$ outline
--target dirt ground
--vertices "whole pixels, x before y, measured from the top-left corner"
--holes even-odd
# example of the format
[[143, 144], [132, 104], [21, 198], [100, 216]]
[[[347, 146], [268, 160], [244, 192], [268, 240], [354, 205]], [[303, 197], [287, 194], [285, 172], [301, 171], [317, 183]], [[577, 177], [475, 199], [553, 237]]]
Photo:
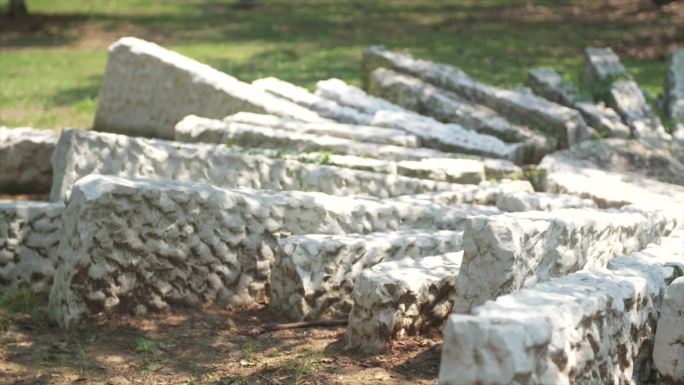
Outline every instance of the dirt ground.
[[265, 307], [238, 311], [218, 309], [176, 311], [172, 313], [151, 315], [143, 318], [114, 316], [97, 318], [72, 331], [66, 332], [51, 324], [45, 315], [45, 306], [18, 312], [0, 308], [0, 384], [109, 384], [114, 385], [137, 384], [345, 384], [434, 384], [438, 371], [441, 344], [440, 333], [425, 337], [414, 337], [396, 343], [387, 354], [369, 356], [344, 350], [344, 326], [304, 328], [263, 332], [263, 326], [279, 321]]

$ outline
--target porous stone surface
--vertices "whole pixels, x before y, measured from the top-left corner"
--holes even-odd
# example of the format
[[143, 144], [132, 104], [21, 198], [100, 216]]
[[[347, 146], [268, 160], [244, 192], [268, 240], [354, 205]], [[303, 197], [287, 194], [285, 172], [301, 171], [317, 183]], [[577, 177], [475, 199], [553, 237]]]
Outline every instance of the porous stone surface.
[[579, 102], [572, 106], [581, 113], [588, 125], [595, 129], [598, 133], [612, 137], [628, 139], [631, 134], [629, 127], [623, 123], [620, 117], [615, 110], [607, 106], [602, 102], [597, 103]]
[[244, 187], [261, 189], [284, 190], [318, 191], [336, 195], [366, 195], [384, 197], [450, 189], [452, 185], [448, 183], [346, 169], [338, 167], [307, 164], [291, 160], [273, 159], [232, 150], [224, 146], [205, 144], [188, 144], [154, 139], [134, 138], [121, 135], [78, 130], [64, 130], [57, 144], [53, 158], [53, 180], [51, 200], [56, 201], [68, 199], [71, 186], [80, 178], [91, 173], [162, 180], [196, 181], [209, 183], [221, 187]]
[[538, 211], [552, 211], [557, 209], [574, 208], [595, 208], [598, 206], [591, 200], [571, 195], [536, 192], [510, 192], [505, 194], [500, 194], [496, 202], [496, 206], [501, 210], [507, 212]]
[[556, 141], [552, 138], [540, 134], [530, 130], [523, 126], [512, 124], [492, 110], [486, 107], [466, 100], [452, 92], [440, 89], [415, 77], [403, 74], [383, 68], [378, 68], [371, 73], [369, 88], [369, 93], [383, 98], [410, 110], [432, 117], [441, 122], [458, 124], [464, 127], [481, 133], [495, 136], [507, 142], [524, 142], [523, 163], [538, 163], [545, 154], [553, 151], [556, 147]]
[[407, 147], [420, 147], [420, 142], [417, 136], [409, 134], [402, 130], [364, 125], [356, 125], [333, 123], [311, 123], [299, 121], [267, 115], [242, 112], [234, 115], [229, 116], [224, 119], [226, 121], [236, 122], [269, 127], [287, 129], [293, 131], [316, 134], [333, 136], [366, 142], [385, 144]]
[[401, 129], [418, 136], [423, 146], [434, 148], [448, 152], [459, 152], [509, 160], [515, 163], [522, 163], [523, 153], [522, 145], [515, 143], [507, 143], [496, 137], [465, 129], [459, 125], [451, 123], [445, 124], [428, 117], [419, 115], [412, 112], [380, 111], [373, 117], [373, 125]]
[[669, 59], [667, 76], [665, 85], [666, 107], [666, 113], [672, 123], [674, 130], [674, 135], [678, 137], [684, 136], [684, 49], [680, 49], [673, 52]]
[[425, 201], [447, 206], [457, 204], [471, 204], [495, 206], [499, 200], [503, 195], [514, 194], [520, 192], [531, 193], [534, 191], [530, 182], [518, 180], [514, 181], [508, 180], [503, 180], [499, 182], [482, 182], [477, 185], [459, 185], [455, 188], [448, 191], [401, 196], [393, 198], [389, 201], [398, 201], [407, 203]]
[[[675, 217], [679, 217], [680, 226], [684, 219], [684, 214], [681, 209], [684, 204], [684, 186], [665, 183], [632, 171], [628, 172], [604, 171], [602, 167], [609, 168], [611, 163], [607, 162], [596, 164], [584, 159], [579, 159], [570, 152], [560, 151], [555, 153], [547, 155], [539, 165], [539, 169], [543, 171], [545, 175], [542, 187], [544, 191], [555, 193], [563, 193], [575, 195], [594, 200], [600, 208], [621, 206], [631, 204], [647, 207], [664, 209], [667, 213]], [[627, 163], [618, 163], [620, 167], [629, 167]], [[609, 154], [609, 159], [616, 156], [617, 152]], [[638, 168], [643, 173], [644, 168]], [[596, 151], [597, 157], [601, 153]]]
[[207, 184], [118, 178], [110, 176], [90, 175], [77, 181], [64, 216], [63, 237], [58, 250], [57, 272], [50, 296], [50, 313], [66, 329], [85, 317], [101, 312], [134, 313], [163, 310], [172, 305], [200, 306], [214, 304], [248, 304], [265, 300], [276, 246], [275, 235], [321, 233], [335, 234], [416, 229], [461, 229], [468, 215], [495, 214], [497, 209], [465, 205], [448, 207], [428, 203], [421, 205], [333, 196], [317, 193], [289, 192], [271, 192], [259, 190], [223, 190]]
[[279, 241], [280, 248], [276, 254], [272, 272], [270, 308], [278, 313], [293, 319], [315, 319], [325, 317], [336, 318], [349, 315], [352, 305], [351, 294], [357, 278], [363, 270], [382, 262], [408, 258], [416, 258], [453, 252], [461, 250], [462, 231], [420, 231], [410, 230], [391, 233], [372, 233], [368, 235], [328, 235], [314, 234], [289, 237]]
[[325, 121], [322, 117], [310, 110], [266, 92], [206, 65], [150, 42], [131, 37], [125, 37], [113, 43], [109, 48], [109, 57], [100, 92], [94, 125], [95, 130], [108, 131], [138, 136], [148, 136], [172, 139], [174, 135], [173, 129], [176, 123], [189, 114], [218, 118], [242, 111], [269, 113], [306, 121]]
[[0, 193], [23, 194], [40, 194], [49, 192], [52, 179], [52, 169], [50, 161], [57, 139], [56, 133], [49, 130], [40, 130], [29, 128], [13, 128], [0, 126]]
[[388, 51], [384, 47], [374, 46], [364, 50], [362, 62], [364, 80], [367, 85], [371, 73], [377, 68], [382, 67], [412, 75], [436, 86], [453, 92], [469, 100], [486, 106], [496, 111], [513, 123], [522, 124], [545, 133], [556, 138], [559, 147], [564, 148], [575, 143], [588, 138], [588, 131], [585, 123], [579, 112], [539, 97], [529, 92], [520, 92], [493, 87], [474, 80], [462, 71], [452, 66], [416, 59], [407, 54]]
[[455, 279], [461, 266], [462, 252], [416, 259], [408, 258], [396, 261], [380, 263], [369, 269], [363, 271], [357, 279], [353, 293], [353, 305], [345, 338], [348, 347], [367, 353], [377, 353], [383, 351], [395, 340], [400, 339], [407, 335], [415, 335], [440, 326], [448, 316], [451, 310]]
[[483, 163], [477, 160], [465, 159], [442, 159], [432, 158], [419, 161], [401, 161], [397, 163], [397, 172], [402, 175], [413, 177], [457, 183], [477, 184], [485, 180], [485, 167]]
[[360, 88], [350, 85], [339, 79], [334, 78], [323, 81], [319, 81], [316, 85], [316, 95], [332, 100], [338, 103], [358, 110], [364, 113], [372, 115], [379, 111], [387, 111], [406, 112], [407, 110], [383, 99], [368, 94]]
[[321, 116], [340, 122], [361, 125], [368, 125], [372, 119], [372, 115], [361, 112], [353, 108], [341, 105], [336, 102], [311, 93], [306, 89], [273, 77], [255, 80], [252, 84], [257, 87], [280, 97], [284, 98], [318, 113]]
[[[684, 277], [679, 277], [672, 282], [666, 289], [658, 322], [655, 337], [655, 343], [653, 353], [653, 360], [660, 377], [660, 381], [665, 384], [680, 384], [684, 383]], [[680, 238], [679, 246], [684, 246], [684, 238]], [[684, 264], [684, 257], [679, 264]]]
[[550, 212], [535, 211], [505, 214], [489, 217], [472, 217], [467, 220], [464, 235], [464, 254], [462, 268], [458, 278], [454, 312], [465, 313], [484, 302], [529, 286], [588, 267], [605, 267], [609, 260], [617, 256], [640, 250], [650, 243], [655, 242], [672, 230], [673, 225], [661, 212], [640, 210], [633, 207], [622, 211], [600, 211], [589, 209], [563, 209]]
[[298, 131], [297, 127], [285, 126], [274, 128], [237, 122], [208, 119], [190, 115], [176, 125], [176, 140], [185, 141], [195, 141], [219, 143], [233, 143], [246, 148], [255, 147], [271, 148], [299, 152], [325, 151], [330, 153], [382, 158], [392, 160], [419, 159], [448, 156], [447, 154], [428, 148], [416, 148], [366, 142], [326, 135]]
[[683, 249], [650, 245], [646, 250], [613, 259], [605, 269], [587, 269], [501, 297], [475, 309], [471, 315], [452, 314], [446, 324], [438, 384], [445, 385], [505, 384], [556, 385], [585, 384], [639, 384], [650, 383], [652, 365], [650, 357], [663, 294], [669, 282], [678, 275], [671, 263], [684, 259]]
[[571, 83], [563, 80], [559, 73], [552, 69], [548, 68], [533, 68], [528, 71], [527, 86], [536, 94], [554, 102], [566, 106], [571, 106], [577, 102], [579, 98], [579, 93], [576, 87]]
[[0, 201], [0, 292], [10, 296], [27, 291], [31, 294], [47, 294], [51, 286], [56, 265], [56, 249], [61, 237], [61, 219], [65, 204], [31, 201]]

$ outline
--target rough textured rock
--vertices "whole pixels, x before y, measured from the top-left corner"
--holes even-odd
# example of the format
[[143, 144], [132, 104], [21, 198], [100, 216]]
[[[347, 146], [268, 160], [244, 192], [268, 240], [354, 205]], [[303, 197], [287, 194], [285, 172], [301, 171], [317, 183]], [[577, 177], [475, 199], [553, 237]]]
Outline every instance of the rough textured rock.
[[[547, 192], [571, 194], [594, 200], [601, 207], [618, 207], [629, 204], [636, 204], [640, 206], [664, 209], [668, 214], [679, 218], [680, 227], [684, 220], [684, 214], [681, 209], [684, 202], [684, 186], [664, 183], [633, 172], [626, 172], [604, 171], [600, 167], [610, 167], [608, 162], [600, 163], [596, 165], [586, 160], [576, 158], [571, 152], [560, 151], [546, 156], [538, 167], [546, 174], [541, 187]], [[610, 153], [611, 157], [616, 156], [617, 153]], [[619, 167], [625, 167], [624, 163]]]
[[281, 192], [242, 189], [226, 190], [202, 183], [124, 179], [110, 176], [88, 175], [77, 182], [64, 215], [63, 237], [58, 250], [58, 268], [50, 296], [50, 315], [67, 329], [84, 317], [101, 312], [138, 313], [163, 310], [174, 305], [199, 306], [214, 304], [245, 304], [263, 301], [267, 295], [271, 266], [277, 246], [274, 235], [321, 233], [334, 234], [416, 229], [460, 229], [469, 215], [495, 214], [497, 209], [473, 206], [447, 207], [433, 204], [413, 205], [405, 203], [331, 196], [319, 193]]
[[445, 151], [465, 153], [504, 159], [518, 163], [522, 163], [523, 153], [523, 145], [504, 142], [498, 138], [468, 130], [456, 124], [445, 124], [428, 117], [423, 116], [410, 112], [380, 111], [374, 115], [373, 124], [378, 126], [401, 129], [418, 136], [421, 140], [421, 145]]
[[47, 294], [52, 283], [56, 261], [56, 249], [61, 237], [61, 218], [65, 204], [29, 201], [0, 201], [0, 292], [6, 295], [13, 295], [27, 290], [32, 294]]
[[613, 137], [626, 139], [630, 137], [631, 133], [629, 127], [623, 123], [619, 115], [612, 108], [608, 107], [602, 102], [597, 103], [579, 102], [572, 106], [580, 112], [589, 126], [595, 129], [599, 134]]
[[630, 127], [632, 136], [640, 138], [647, 137], [665, 138], [669, 137], [661, 123], [648, 104], [641, 90], [636, 83], [627, 73], [616, 54], [609, 48], [599, 48], [587, 47], [585, 51], [585, 58], [582, 76], [582, 80], [586, 87], [601, 98], [605, 98], [608, 105], [620, 115], [624, 123]]
[[533, 68], [528, 71], [527, 85], [531, 88], [534, 93], [561, 105], [568, 106], [574, 105], [579, 100], [579, 93], [576, 87], [571, 83], [563, 80], [561, 76], [555, 70], [548, 68]]
[[675, 136], [680, 137], [684, 136], [684, 49], [679, 49], [672, 53], [669, 60], [668, 72], [665, 85], [666, 99], [666, 113], [672, 123]]
[[607, 269], [589, 269], [543, 283], [510, 295], [503, 296], [475, 309], [472, 315], [451, 315], [446, 325], [439, 378], [440, 385], [511, 384], [545, 385], [596, 384], [635, 384], [650, 383], [651, 366], [650, 357], [662, 297], [668, 282], [677, 276], [676, 270], [667, 264], [684, 258], [681, 247], [665, 250], [660, 246], [652, 245], [644, 251], [616, 258], [609, 263]]
[[[655, 344], [653, 354], [654, 364], [658, 371], [662, 382], [666, 384], [680, 384], [684, 383], [684, 277], [679, 277], [670, 284], [665, 293], [659, 320], [655, 337]], [[680, 246], [684, 245], [684, 238], [680, 240]], [[684, 263], [684, 255], [683, 258], [679, 263]]]
[[364, 113], [372, 115], [379, 111], [387, 111], [406, 112], [407, 110], [383, 99], [369, 95], [364, 91], [355, 86], [349, 85], [341, 80], [333, 78], [323, 81], [319, 81], [316, 85], [316, 94], [327, 99], [332, 100], [338, 103], [358, 110]]
[[391, 233], [373, 233], [365, 236], [357, 235], [313, 235], [293, 236], [279, 241], [280, 248], [276, 255], [272, 274], [270, 307], [279, 313], [294, 319], [315, 319], [325, 317], [336, 318], [349, 315], [352, 305], [351, 294], [357, 278], [363, 270], [382, 262], [408, 258], [416, 258], [453, 252], [461, 250], [462, 232], [448, 231], [444, 230], [435, 232], [415, 231], [403, 231]]
[[0, 193], [40, 194], [49, 192], [52, 181], [52, 170], [50, 159], [58, 136], [52, 131], [27, 128], [10, 128], [0, 126]]
[[522, 126], [512, 124], [492, 110], [484, 106], [470, 102], [449, 91], [442, 90], [417, 78], [383, 68], [378, 68], [371, 73], [369, 88], [369, 93], [383, 98], [410, 110], [429, 116], [446, 123], [454, 123], [481, 133], [495, 136], [507, 142], [524, 142], [523, 163], [538, 163], [545, 154], [553, 151], [556, 147], [556, 141], [552, 138], [534, 132]]
[[325, 121], [319, 115], [294, 103], [284, 100], [199, 62], [146, 41], [126, 36], [109, 46], [109, 58], [99, 97], [99, 101], [94, 124], [94, 129], [138, 136], [152, 136], [170, 139], [174, 136], [173, 128], [178, 121], [190, 114], [219, 118], [242, 111], [269, 113], [306, 121]]
[[334, 123], [311, 123], [296, 121], [291, 119], [281, 118], [270, 115], [247, 113], [244, 112], [226, 117], [224, 121], [236, 122], [269, 127], [286, 129], [299, 132], [333, 136], [366, 142], [385, 144], [408, 147], [420, 147], [420, 142], [417, 136], [408, 134], [403, 130], [379, 127], [354, 125]]
[[549, 101], [527, 92], [520, 92], [493, 87], [476, 81], [472, 79], [462, 71], [452, 66], [415, 59], [407, 54], [391, 52], [382, 47], [368, 47], [364, 52], [362, 64], [365, 84], [368, 84], [369, 77], [373, 70], [382, 67], [409, 74], [441, 88], [455, 93], [469, 100], [486, 106], [496, 111], [512, 122], [525, 125], [529, 127], [546, 133], [556, 138], [559, 147], [564, 148], [587, 138], [588, 134], [586, 124], [580, 114], [576, 111]]
[[325, 166], [301, 163], [294, 160], [272, 159], [231, 150], [225, 146], [204, 144], [188, 144], [152, 139], [134, 138], [114, 134], [77, 130], [64, 130], [57, 144], [53, 158], [53, 180], [51, 199], [55, 201], [68, 199], [69, 191], [76, 180], [91, 173], [143, 178], [206, 182], [221, 187], [242, 187], [279, 190], [317, 191], [338, 195], [367, 195], [384, 197], [450, 189], [453, 185], [446, 183]]
[[214, 120], [190, 115], [185, 118], [176, 125], [176, 140], [185, 141], [195, 141], [219, 143], [234, 143], [245, 148], [256, 147], [261, 147], [298, 152], [326, 151], [331, 153], [380, 158], [394, 160], [419, 159], [448, 156], [448, 154], [428, 148], [416, 148], [366, 142], [326, 135], [320, 135], [314, 132], [304, 132], [298, 131], [296, 126], [283, 126], [275, 128], [249, 124], [239, 122]]
[[504, 180], [500, 182], [482, 182], [477, 185], [460, 185], [456, 188], [444, 192], [426, 193], [395, 197], [389, 201], [399, 201], [407, 203], [425, 201], [447, 206], [457, 204], [475, 204], [493, 206], [505, 195], [521, 192], [532, 193], [533, 191], [532, 185], [527, 181], [516, 181]]
[[284, 98], [318, 113], [321, 116], [343, 123], [347, 123], [361, 125], [368, 125], [372, 119], [372, 115], [363, 113], [355, 109], [341, 105], [336, 102], [311, 93], [306, 89], [273, 77], [255, 80], [252, 84], [257, 87], [280, 97]]
[[540, 192], [511, 192], [499, 195], [496, 204], [500, 210], [508, 212], [537, 211], [550, 211], [558, 209], [573, 208], [596, 208], [596, 204], [592, 200], [586, 199], [571, 195], [546, 193]]
[[368, 353], [376, 353], [385, 350], [393, 340], [399, 339], [407, 335], [415, 335], [441, 325], [448, 316], [452, 305], [451, 299], [454, 289], [454, 282], [461, 264], [462, 252], [414, 259], [409, 258], [390, 262], [384, 262], [362, 272], [357, 279], [353, 293], [353, 305], [345, 338], [347, 346]]
[[464, 254], [462, 268], [458, 278], [454, 312], [467, 313], [473, 308], [498, 297], [552, 278], [562, 276], [587, 267], [605, 267], [608, 261], [614, 257], [642, 249], [651, 242], [655, 242], [672, 230], [673, 225], [660, 212], [639, 210], [632, 208], [625, 211], [603, 212], [590, 209], [565, 209], [548, 212], [535, 211], [500, 215], [489, 217], [472, 217], [467, 221], [464, 234]]
[[485, 168], [483, 163], [477, 160], [465, 159], [440, 159], [435, 158], [418, 161], [402, 161], [397, 163], [397, 170], [399, 174], [412, 177], [458, 183], [477, 184], [485, 180]]

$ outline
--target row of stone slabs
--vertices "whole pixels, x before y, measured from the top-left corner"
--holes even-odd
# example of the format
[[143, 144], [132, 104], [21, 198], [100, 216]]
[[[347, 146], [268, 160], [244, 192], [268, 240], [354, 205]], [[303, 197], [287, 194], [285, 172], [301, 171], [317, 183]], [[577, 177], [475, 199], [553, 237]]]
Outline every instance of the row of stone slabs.
[[[623, 259], [612, 258], [641, 250], [670, 232], [674, 224], [658, 213], [629, 208], [605, 212], [583, 209], [493, 215], [492, 209], [467, 219], [460, 214], [436, 227], [453, 229], [432, 234], [415, 230], [394, 234], [371, 234], [402, 215], [401, 211], [382, 217], [382, 203], [356, 201], [353, 209], [340, 214], [328, 211], [338, 202], [318, 203], [316, 194], [278, 193], [244, 190], [225, 190], [199, 183], [159, 182], [92, 175], [77, 181], [63, 216], [62, 240], [57, 250], [57, 269], [50, 295], [50, 314], [62, 325], [69, 328], [83, 318], [98, 312], [146, 313], [175, 305], [246, 304], [265, 300], [271, 284], [271, 307], [299, 311], [299, 319], [349, 312], [348, 344], [369, 351], [383, 350], [392, 340], [442, 323], [451, 310], [477, 315], [464, 321], [453, 315], [448, 322], [492, 323], [491, 317], [502, 317], [536, 330], [539, 322], [548, 322], [546, 341], [537, 329], [534, 339], [518, 334], [511, 335], [512, 341], [532, 341], [540, 346], [558, 342], [549, 335], [577, 326], [564, 318], [543, 321], [547, 307], [572, 311], [581, 298], [571, 292], [588, 286], [585, 276], [609, 282], [596, 288], [593, 296], [619, 296], [625, 302], [630, 302], [623, 291], [614, 289], [610, 282], [634, 279], [645, 281], [648, 291], [627, 292], [642, 301], [653, 301], [652, 306], [631, 305], [640, 317], [616, 316], [606, 326], [628, 330], [632, 323], [646, 334], [643, 319], [657, 319], [657, 298], [674, 272], [654, 274], [652, 264], [664, 272], [662, 264], [682, 262], [681, 251], [665, 240], [662, 255], [617, 269]], [[521, 309], [530, 319], [510, 317], [503, 310], [491, 316], [476, 317], [494, 305], [477, 306], [508, 293], [549, 305], [541, 310]], [[550, 374], [534, 365], [515, 362], [514, 376], [530, 376], [539, 381], [564, 375], [571, 380], [579, 374], [571, 362]], [[630, 377], [637, 351], [630, 348], [622, 355], [631, 363], [625, 367], [613, 361], [606, 363], [611, 370], [591, 373], [601, 379]], [[494, 359], [475, 373], [472, 383], [493, 370], [511, 370], [509, 359]], [[590, 301], [595, 314], [625, 311], [613, 302]], [[449, 383], [449, 372], [465, 355], [453, 359], [445, 352], [442, 382]], [[370, 225], [353, 231], [369, 235], [341, 235], [354, 220], [367, 220]], [[402, 221], [407, 228], [431, 228], [432, 222], [408, 213], [416, 222]], [[629, 345], [621, 345], [594, 353], [599, 360], [609, 360], [611, 352]], [[500, 348], [491, 342], [475, 350], [494, 353]], [[609, 336], [599, 333], [597, 343], [610, 345]], [[279, 242], [274, 236], [280, 233], [296, 234]], [[554, 281], [585, 266], [591, 269]], [[639, 344], [643, 339], [631, 342], [621, 338], [622, 344]], [[546, 357], [542, 348], [534, 357]], [[447, 330], [446, 352], [451, 337]], [[327, 197], [338, 201], [350, 198]], [[466, 225], [462, 240], [459, 231]], [[462, 242], [464, 252], [456, 252]], [[556, 286], [559, 299], [553, 295]]]

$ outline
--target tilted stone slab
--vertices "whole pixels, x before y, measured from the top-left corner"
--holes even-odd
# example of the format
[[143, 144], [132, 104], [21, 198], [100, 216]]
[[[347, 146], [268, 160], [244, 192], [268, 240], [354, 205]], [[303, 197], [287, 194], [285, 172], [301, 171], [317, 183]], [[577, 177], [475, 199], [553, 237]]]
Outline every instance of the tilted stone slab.
[[407, 110], [383, 99], [368, 94], [360, 88], [350, 85], [339, 79], [333, 78], [323, 81], [319, 81], [316, 85], [316, 94], [324, 98], [334, 101], [338, 103], [358, 110], [364, 113], [372, 115], [379, 111], [387, 111], [406, 112]]
[[238, 122], [214, 120], [190, 115], [176, 125], [176, 140], [221, 143], [234, 143], [243, 147], [262, 147], [279, 149], [297, 152], [328, 151], [332, 153], [371, 157], [393, 160], [419, 159], [443, 156], [449, 156], [441, 152], [426, 148], [414, 148], [365, 142], [326, 135], [319, 135], [315, 133], [303, 133], [286, 126], [276, 128], [247, 124]]
[[407, 258], [416, 258], [453, 252], [461, 250], [462, 232], [441, 230], [428, 232], [411, 230], [391, 233], [372, 233], [368, 235], [323, 235], [317, 234], [289, 237], [279, 241], [280, 248], [276, 254], [272, 272], [270, 308], [279, 313], [293, 319], [316, 319], [324, 317], [336, 318], [349, 315], [352, 305], [352, 293], [357, 278], [363, 270], [383, 262]]
[[364, 113], [352, 108], [341, 105], [336, 102], [311, 93], [306, 89], [273, 77], [255, 80], [252, 84], [257, 87], [275, 95], [286, 99], [316, 112], [323, 117], [331, 119], [342, 123], [346, 123], [362, 125], [368, 125], [372, 119], [372, 115]]
[[594, 201], [576, 196], [564, 194], [557, 194], [538, 192], [511, 192], [506, 194], [500, 194], [496, 202], [496, 206], [501, 210], [507, 212], [538, 211], [551, 211], [559, 209], [574, 208], [596, 208], [597, 206]]
[[310, 110], [266, 92], [206, 65], [152, 43], [132, 37], [125, 37], [113, 43], [109, 48], [109, 57], [100, 92], [94, 125], [95, 130], [114, 132], [137, 136], [149, 136], [172, 139], [174, 134], [173, 129], [176, 123], [189, 114], [218, 118], [242, 111], [269, 113], [306, 121], [326, 121], [321, 116]]
[[401, 129], [420, 137], [423, 146], [437, 149], [448, 152], [459, 152], [509, 160], [515, 163], [522, 163], [524, 152], [523, 145], [515, 143], [507, 143], [494, 136], [486, 135], [467, 129], [455, 124], [445, 124], [428, 117], [419, 115], [411, 112], [380, 111], [374, 115], [373, 125]]
[[612, 137], [629, 138], [631, 133], [629, 127], [622, 123], [620, 116], [611, 108], [605, 106], [603, 102], [593, 103], [581, 100], [578, 94], [577, 88], [571, 83], [563, 80], [557, 72], [548, 68], [535, 68], [529, 70], [528, 75], [527, 85], [532, 89], [534, 93], [562, 105], [578, 110], [588, 125], [593, 128], [601, 134]]
[[635, 81], [631, 80], [618, 80], [612, 84], [609, 97], [607, 103], [621, 115], [623, 121], [631, 128], [633, 136], [639, 138], [647, 138], [651, 137], [668, 139], [670, 136], [665, 130], [662, 124], [647, 102], [641, 90]]
[[448, 191], [401, 196], [395, 197], [388, 200], [410, 203], [425, 201], [442, 205], [467, 204], [471, 204], [495, 206], [501, 197], [510, 194], [514, 194], [519, 192], [532, 193], [533, 188], [529, 181], [518, 181], [504, 180], [500, 182], [482, 182], [477, 185], [459, 185], [458, 187]]
[[446, 183], [346, 169], [337, 167], [306, 164], [292, 160], [272, 159], [231, 150], [224, 146], [204, 144], [188, 144], [152, 139], [134, 138], [114, 134], [77, 130], [64, 130], [57, 145], [53, 159], [54, 180], [50, 198], [55, 201], [68, 199], [69, 191], [76, 180], [91, 173], [131, 177], [205, 182], [221, 187], [244, 187], [260, 189], [318, 191], [338, 195], [367, 195], [384, 197], [450, 189], [453, 185]]
[[128, 179], [93, 174], [83, 178], [76, 183], [64, 217], [63, 237], [58, 250], [58, 269], [50, 296], [51, 316], [66, 328], [97, 312], [140, 313], [163, 310], [174, 305], [199, 306], [215, 304], [232, 305], [260, 302], [266, 299], [271, 267], [276, 249], [275, 235], [364, 233], [413, 229], [460, 230], [469, 215], [496, 214], [497, 209], [464, 205], [447, 207], [429, 203], [421, 205], [333, 196], [319, 193], [281, 192], [242, 189], [226, 190], [202, 183]]
[[[684, 277], [679, 277], [672, 282], [666, 290], [659, 319], [655, 336], [655, 343], [653, 354], [653, 360], [662, 381], [666, 384], [675, 384], [684, 382]], [[684, 245], [684, 238], [679, 238], [680, 246]], [[680, 262], [684, 265], [684, 255]]]
[[485, 180], [485, 167], [483, 163], [477, 160], [465, 159], [441, 159], [433, 158], [419, 161], [402, 161], [397, 163], [397, 170], [399, 174], [407, 176], [435, 180], [444, 181], [452, 183], [460, 183], [477, 184]]
[[490, 217], [472, 217], [467, 221], [464, 236], [464, 254], [462, 268], [458, 278], [454, 312], [465, 313], [487, 301], [523, 288], [588, 267], [605, 267], [609, 260], [615, 257], [639, 250], [667, 235], [673, 229], [673, 224], [657, 211], [648, 211], [631, 208], [624, 211], [605, 212], [589, 209], [564, 209], [551, 212], [534, 211], [499, 215]]
[[472, 315], [451, 315], [446, 325], [439, 377], [439, 385], [507, 384], [556, 385], [585, 384], [631, 384], [650, 383], [653, 336], [666, 286], [677, 274], [674, 268], [668, 264], [684, 258], [681, 247], [664, 250], [661, 246], [652, 245], [642, 252], [616, 258], [609, 263], [607, 269], [588, 269], [504, 296], [475, 309]]
[[542, 185], [543, 190], [548, 192], [570, 194], [594, 200], [600, 208], [617, 207], [632, 204], [647, 208], [662, 210], [667, 215], [677, 221], [680, 227], [684, 223], [684, 214], [681, 209], [684, 204], [684, 187], [680, 185], [669, 184], [632, 172], [625, 172], [603, 171], [602, 167], [610, 167], [608, 161], [598, 166], [584, 159], [578, 159], [568, 152], [560, 151], [546, 156], [539, 166], [545, 176]]
[[555, 139], [534, 132], [524, 127], [512, 124], [487, 107], [470, 102], [449, 91], [442, 90], [417, 78], [383, 68], [378, 68], [372, 72], [369, 87], [369, 93], [383, 98], [410, 110], [432, 117], [441, 122], [458, 124], [467, 129], [494, 136], [508, 142], [524, 142], [523, 163], [538, 163], [545, 154], [553, 151], [556, 147]]
[[611, 48], [586, 47], [584, 51], [584, 64], [581, 75], [583, 83], [588, 85], [601, 83], [609, 85], [614, 80], [628, 76], [625, 68], [618, 57]]
[[673, 135], [681, 139], [684, 138], [684, 49], [679, 49], [672, 53], [669, 59], [668, 66], [668, 70], [665, 87], [666, 99], [666, 113], [673, 125], [674, 130]]
[[56, 249], [61, 237], [61, 222], [64, 204], [32, 201], [0, 201], [0, 292], [9, 296], [23, 293], [27, 291], [31, 294], [47, 294], [51, 288], [56, 262]]
[[364, 271], [357, 279], [353, 293], [353, 305], [345, 338], [348, 347], [368, 353], [378, 353], [388, 348], [394, 340], [400, 339], [407, 335], [415, 335], [440, 326], [447, 318], [451, 310], [455, 279], [461, 264], [462, 252], [414, 259], [409, 258], [396, 261], [382, 263]]
[[556, 138], [559, 147], [564, 148], [587, 138], [588, 134], [586, 124], [580, 114], [576, 111], [541, 98], [531, 93], [503, 89], [487, 85], [472, 79], [462, 71], [449, 65], [415, 59], [407, 54], [388, 51], [384, 47], [374, 46], [364, 50], [362, 63], [364, 80], [368, 79], [373, 70], [382, 67], [412, 75], [436, 86], [455, 93], [469, 100], [486, 106], [496, 111], [513, 123], [522, 124], [550, 135]]
[[420, 142], [418, 137], [407, 133], [403, 130], [362, 125], [356, 125], [333, 123], [311, 123], [296, 121], [291, 119], [281, 118], [270, 115], [247, 113], [242, 112], [234, 115], [229, 116], [224, 119], [226, 121], [236, 122], [269, 127], [286, 129], [299, 132], [332, 136], [372, 143], [385, 144], [408, 147], [420, 147]]
[[28, 128], [12, 128], [0, 126], [0, 193], [23, 194], [40, 194], [49, 192], [52, 181], [52, 169], [50, 161], [57, 139], [56, 133], [49, 130], [40, 130]]

